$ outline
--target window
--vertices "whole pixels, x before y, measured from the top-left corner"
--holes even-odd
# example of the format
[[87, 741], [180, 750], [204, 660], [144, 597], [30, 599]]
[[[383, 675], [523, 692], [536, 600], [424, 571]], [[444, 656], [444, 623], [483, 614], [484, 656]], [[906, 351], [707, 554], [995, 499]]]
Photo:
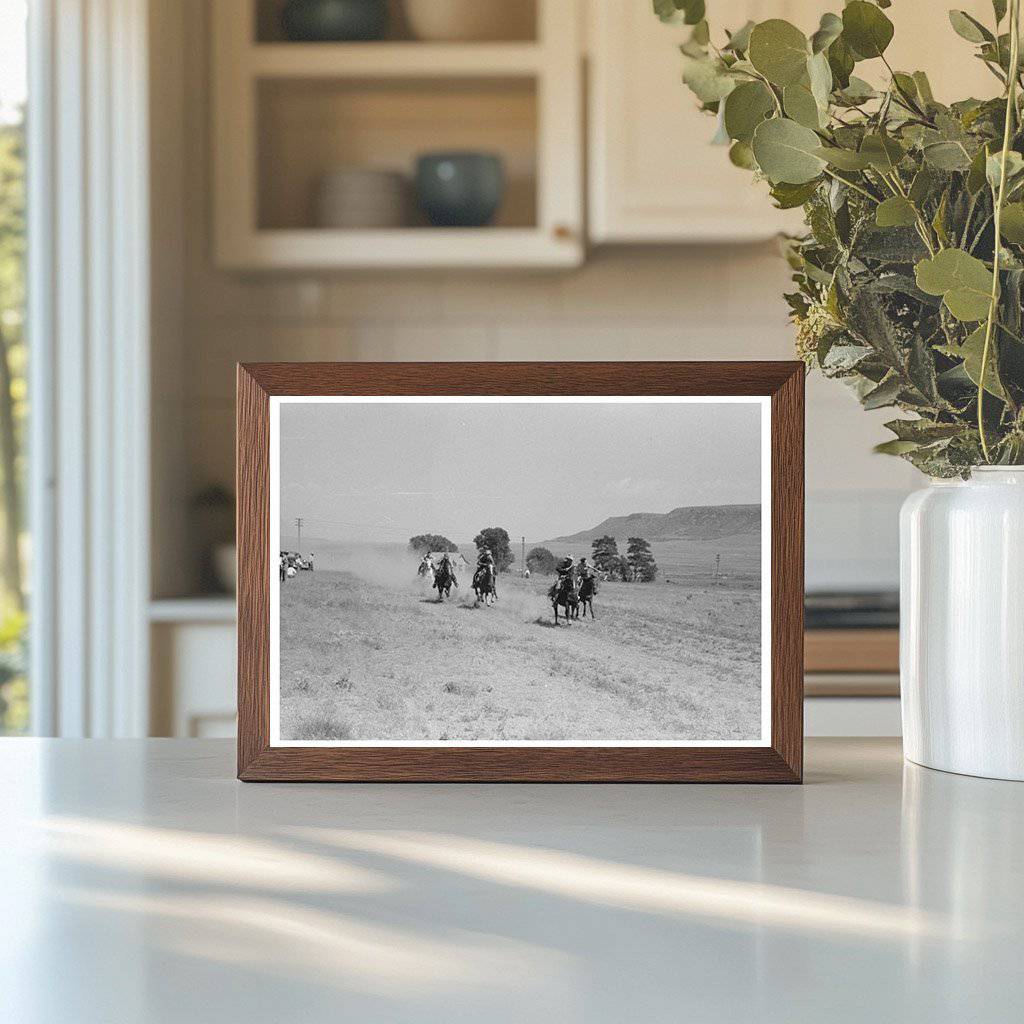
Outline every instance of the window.
[[27, 608], [25, 561], [29, 553], [25, 517], [25, 473], [24, 442], [27, 412], [25, 321], [25, 263], [26, 241], [25, 196], [26, 26], [27, 4], [22, 0], [0, 0], [0, 734], [20, 734], [29, 728], [29, 688], [26, 668]]

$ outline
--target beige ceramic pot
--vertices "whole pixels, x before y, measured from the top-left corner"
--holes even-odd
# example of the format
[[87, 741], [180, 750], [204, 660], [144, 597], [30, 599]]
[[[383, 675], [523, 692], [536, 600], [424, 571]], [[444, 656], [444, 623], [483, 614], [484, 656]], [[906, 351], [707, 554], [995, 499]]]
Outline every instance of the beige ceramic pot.
[[405, 0], [404, 7], [409, 26], [416, 38], [426, 41], [490, 41], [531, 39], [535, 37], [535, 4], [529, 0]]

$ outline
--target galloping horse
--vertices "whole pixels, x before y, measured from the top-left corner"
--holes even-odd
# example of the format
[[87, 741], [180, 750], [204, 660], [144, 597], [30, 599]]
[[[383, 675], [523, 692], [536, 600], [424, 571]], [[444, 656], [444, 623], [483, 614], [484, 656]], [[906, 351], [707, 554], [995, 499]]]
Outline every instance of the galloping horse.
[[450, 596], [452, 587], [455, 583], [454, 575], [449, 564], [444, 561], [434, 570], [432, 586], [438, 590], [438, 601], [441, 602], [446, 597]]
[[591, 619], [595, 619], [593, 608], [593, 597], [597, 592], [598, 588], [596, 575], [587, 575], [582, 578], [578, 592], [578, 603], [574, 613], [574, 618], [579, 618], [581, 609], [584, 620], [589, 607]]
[[564, 608], [564, 616], [566, 625], [570, 625], [573, 616], [578, 608], [578, 598], [573, 571], [569, 570], [556, 584], [551, 587], [549, 593], [552, 603], [556, 626], [559, 621], [559, 607]]
[[419, 564], [417, 572], [418, 576], [423, 577], [429, 577], [431, 587], [433, 589], [436, 572], [435, 567], [425, 559]]
[[492, 571], [487, 566], [479, 566], [474, 573], [472, 585], [476, 598], [475, 603], [489, 605], [493, 604], [497, 598], [496, 587]]

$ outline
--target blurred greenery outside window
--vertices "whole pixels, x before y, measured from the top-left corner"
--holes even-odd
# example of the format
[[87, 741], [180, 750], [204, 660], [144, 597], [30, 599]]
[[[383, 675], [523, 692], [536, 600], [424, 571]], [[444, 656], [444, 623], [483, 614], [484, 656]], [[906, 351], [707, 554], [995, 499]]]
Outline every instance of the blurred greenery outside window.
[[26, 664], [27, 628], [26, 562], [30, 555], [25, 513], [25, 441], [27, 426], [27, 353], [25, 339], [25, 257], [26, 253], [25, 186], [25, 121], [26, 5], [23, 0], [0, 0], [0, 735], [24, 733], [29, 729], [29, 684]]

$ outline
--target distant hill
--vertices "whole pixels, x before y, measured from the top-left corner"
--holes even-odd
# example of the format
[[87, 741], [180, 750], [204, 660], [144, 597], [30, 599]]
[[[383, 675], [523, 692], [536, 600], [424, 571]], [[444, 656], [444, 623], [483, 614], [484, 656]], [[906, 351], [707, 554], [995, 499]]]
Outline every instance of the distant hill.
[[761, 524], [761, 507], [757, 504], [698, 506], [676, 508], [666, 513], [634, 513], [625, 516], [611, 517], [594, 527], [572, 535], [558, 537], [546, 542], [545, 545], [587, 543], [603, 535], [611, 535], [622, 543], [629, 536], [639, 536], [649, 541], [663, 541], [678, 540], [707, 541], [759, 533]]

